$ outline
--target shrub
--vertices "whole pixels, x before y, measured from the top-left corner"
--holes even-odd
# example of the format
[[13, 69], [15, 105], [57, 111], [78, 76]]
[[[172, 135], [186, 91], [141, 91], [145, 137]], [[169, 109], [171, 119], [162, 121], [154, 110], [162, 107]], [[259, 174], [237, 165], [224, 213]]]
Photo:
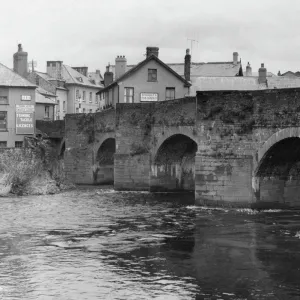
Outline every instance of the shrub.
[[43, 166], [41, 160], [37, 159], [31, 150], [15, 149], [14, 150], [10, 150], [0, 153], [0, 171], [5, 179], [3, 183], [7, 186], [11, 186], [11, 192], [21, 195], [26, 185], [36, 176], [43, 170]]

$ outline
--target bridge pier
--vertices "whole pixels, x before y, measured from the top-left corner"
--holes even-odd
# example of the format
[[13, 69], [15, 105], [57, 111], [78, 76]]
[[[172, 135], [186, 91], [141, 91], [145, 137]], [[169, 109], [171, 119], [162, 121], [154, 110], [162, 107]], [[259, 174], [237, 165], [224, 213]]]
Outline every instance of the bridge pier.
[[224, 156], [220, 157], [211, 155], [204, 155], [198, 152], [197, 152], [195, 160], [195, 202], [197, 205], [220, 206], [233, 206], [250, 207], [255, 200], [252, 185], [252, 156]]
[[149, 191], [149, 185], [150, 163], [150, 156], [148, 153], [132, 155], [133, 154], [120, 154], [116, 153], [114, 157], [114, 189], [116, 190], [145, 191]]

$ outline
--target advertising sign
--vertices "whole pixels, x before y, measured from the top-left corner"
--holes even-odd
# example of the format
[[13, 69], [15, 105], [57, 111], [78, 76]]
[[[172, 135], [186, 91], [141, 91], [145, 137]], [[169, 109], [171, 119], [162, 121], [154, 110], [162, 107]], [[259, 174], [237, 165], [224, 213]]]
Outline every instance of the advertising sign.
[[158, 101], [158, 93], [141, 93], [141, 97], [140, 101], [143, 102], [154, 102]]
[[31, 96], [29, 95], [21, 95], [21, 100], [24, 101], [31, 101]]
[[34, 134], [34, 105], [16, 105], [16, 134]]

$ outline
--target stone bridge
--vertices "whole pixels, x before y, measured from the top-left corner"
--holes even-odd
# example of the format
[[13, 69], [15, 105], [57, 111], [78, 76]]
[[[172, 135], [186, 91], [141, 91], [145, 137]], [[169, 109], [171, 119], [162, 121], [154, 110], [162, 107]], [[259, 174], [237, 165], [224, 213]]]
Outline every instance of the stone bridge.
[[64, 156], [66, 177], [78, 184], [114, 184], [115, 190], [173, 191], [189, 191], [195, 193], [196, 204], [202, 205], [254, 207], [300, 206], [300, 89], [284, 89], [282, 90], [246, 91], [226, 91], [199, 92], [196, 98], [188, 98], [156, 103], [120, 104], [114, 109], [88, 115], [78, 114], [67, 115], [65, 121], [65, 144], [60, 147], [65, 150]]

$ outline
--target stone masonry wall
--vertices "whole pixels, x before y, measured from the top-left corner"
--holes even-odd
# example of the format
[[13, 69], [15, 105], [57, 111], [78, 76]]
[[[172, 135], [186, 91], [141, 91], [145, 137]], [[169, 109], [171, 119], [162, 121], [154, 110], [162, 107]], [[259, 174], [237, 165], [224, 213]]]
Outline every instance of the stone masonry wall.
[[197, 129], [199, 141], [196, 162], [196, 198], [199, 203], [221, 203], [225, 201], [231, 205], [239, 205], [248, 206], [260, 201], [255, 184], [255, 177], [259, 163], [257, 152], [273, 134], [285, 128], [298, 126], [300, 118], [300, 95], [298, 89], [287, 89], [285, 90], [245, 91], [241, 92], [236, 91], [222, 92], [202, 92], [197, 95], [198, 124]]
[[115, 110], [109, 110], [93, 114], [67, 114], [65, 120], [65, 139], [66, 147], [64, 159], [65, 161], [65, 172], [68, 179], [77, 184], [97, 184], [96, 178], [99, 172], [101, 175], [101, 170], [96, 164], [96, 158], [97, 152], [107, 134], [111, 137], [115, 136], [114, 130]]

